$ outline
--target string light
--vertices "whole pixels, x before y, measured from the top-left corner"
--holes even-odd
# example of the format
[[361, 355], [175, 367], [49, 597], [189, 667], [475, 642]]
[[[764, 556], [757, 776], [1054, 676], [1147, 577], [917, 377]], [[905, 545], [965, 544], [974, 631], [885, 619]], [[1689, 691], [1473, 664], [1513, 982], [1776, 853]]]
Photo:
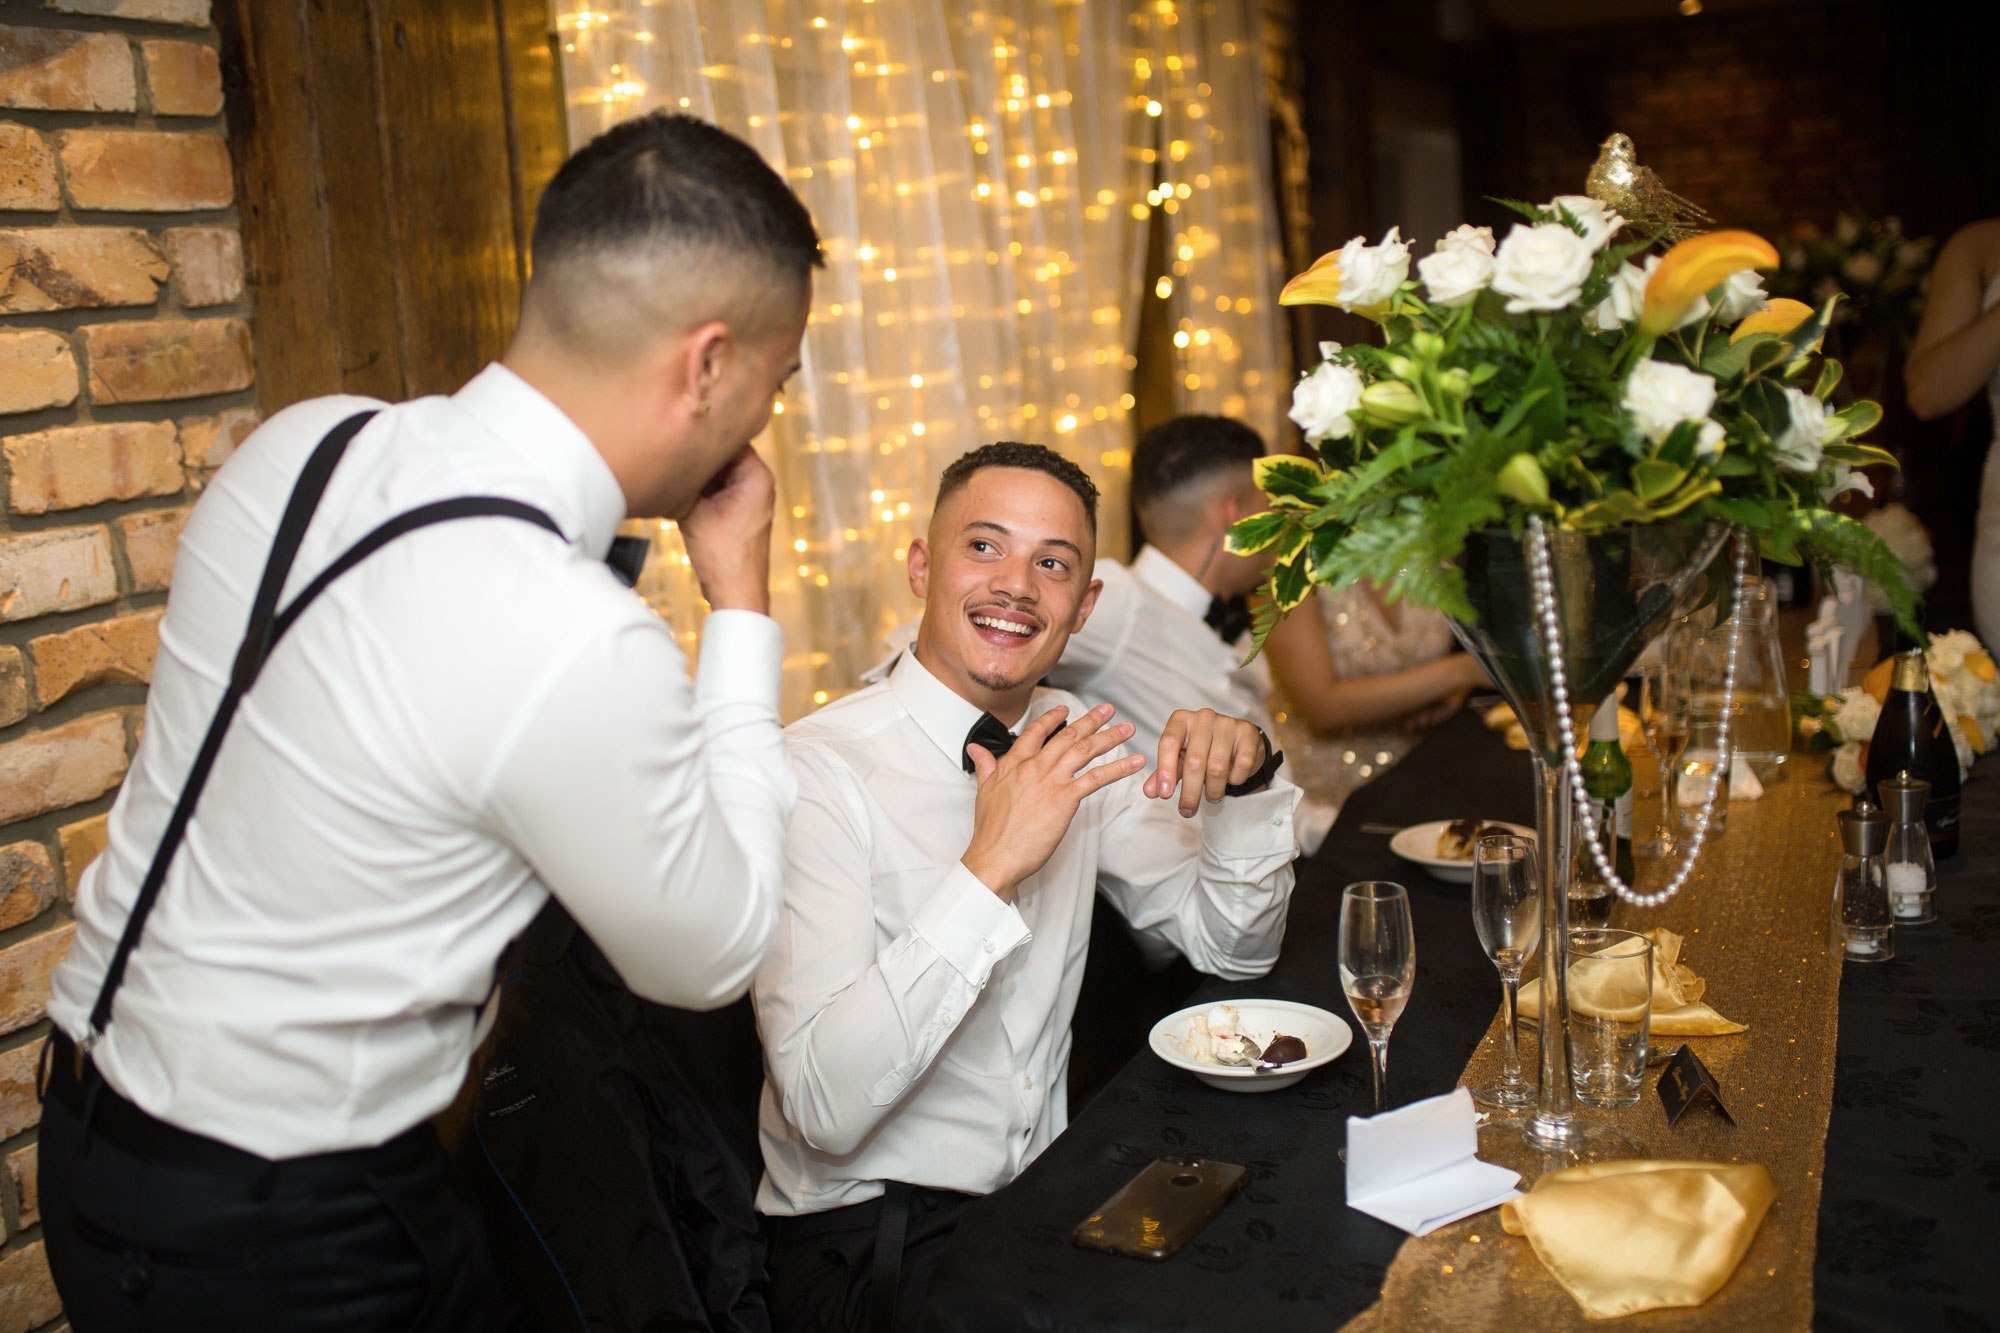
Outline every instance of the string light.
[[[912, 609], [885, 565], [905, 561], [942, 463], [986, 439], [1042, 437], [1090, 468], [1117, 503], [1131, 417], [1131, 316], [1114, 275], [1136, 223], [1169, 214], [1169, 273], [1152, 275], [1174, 326], [1175, 409], [1240, 413], [1270, 431], [1281, 417], [1274, 279], [1282, 267], [1260, 199], [1269, 182], [1242, 157], [1264, 152], [1255, 112], [1202, 101], [1261, 76], [1256, 20], [1205, 9], [1203, 23], [1179, 24], [1175, 0], [1146, 0], [1122, 26], [1126, 139], [1113, 161], [1097, 161], [1071, 121], [1045, 113], [1072, 104], [1070, 90], [1047, 83], [1056, 72], [1096, 77], [1048, 18], [1011, 18], [1002, 40], [981, 0], [969, 7], [972, 34], [985, 37], [994, 65], [964, 72], [930, 39], [876, 28], [871, 0], [836, 15], [793, 11], [775, 24], [743, 20], [701, 67], [679, 64], [673, 42], [652, 40], [696, 17], [695, 0], [597, 0], [557, 16], [573, 143], [658, 105], [713, 117], [769, 152], [816, 217], [846, 221], [825, 235], [829, 265], [810, 319], [805, 370], [786, 401], [773, 401], [771, 438], [758, 444], [779, 468], [793, 558], [776, 572], [772, 603], [794, 632], [786, 669], [788, 717], [840, 693], [874, 656], [877, 632]], [[677, 642], [695, 644], [704, 607], [677, 530], [645, 524], [656, 545], [640, 592], [672, 620]], [[974, 204], [970, 235], [938, 230], [937, 215], [900, 204], [940, 192]], [[963, 138], [929, 120], [931, 87], [950, 83], [971, 105]], [[960, 337], [996, 321], [1019, 326], [1017, 335]], [[897, 132], [934, 166], [914, 172]], [[1112, 550], [1123, 545], [1113, 517], [1103, 538]], [[805, 609], [841, 597], [834, 615]]]

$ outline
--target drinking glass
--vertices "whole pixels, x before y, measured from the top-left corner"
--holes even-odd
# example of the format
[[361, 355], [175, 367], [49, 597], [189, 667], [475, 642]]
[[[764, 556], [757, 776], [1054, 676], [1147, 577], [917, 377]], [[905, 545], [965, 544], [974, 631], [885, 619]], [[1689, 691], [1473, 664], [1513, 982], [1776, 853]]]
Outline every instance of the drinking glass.
[[1339, 927], [1338, 956], [1342, 987], [1370, 1045], [1375, 1113], [1386, 1110], [1386, 1052], [1390, 1032], [1406, 1006], [1413, 985], [1415, 969], [1413, 931], [1406, 890], [1401, 885], [1383, 881], [1365, 881], [1348, 885], [1343, 893]]
[[1517, 998], [1521, 972], [1538, 947], [1540, 932], [1540, 896], [1534, 846], [1525, 838], [1511, 833], [1482, 836], [1475, 845], [1471, 901], [1476, 932], [1483, 948], [1500, 973], [1504, 994], [1505, 1037], [1503, 1070], [1496, 1084], [1472, 1090], [1477, 1102], [1505, 1110], [1522, 1110], [1536, 1104], [1536, 1086], [1522, 1075], [1519, 1062]]
[[1661, 806], [1652, 836], [1635, 846], [1635, 853], [1664, 857], [1672, 855], [1677, 845], [1674, 769], [1685, 741], [1683, 702], [1686, 692], [1680, 687], [1663, 638], [1659, 657], [1641, 672], [1639, 711], [1648, 746], [1655, 758], [1660, 780]]
[[1594, 1107], [1615, 1108], [1633, 1106], [1639, 1099], [1643, 1083], [1652, 992], [1653, 944], [1650, 938], [1628, 931], [1605, 928], [1572, 932], [1568, 991], [1570, 1011], [1568, 1034], [1572, 1086], [1578, 1099]]
[[[1775, 584], [1769, 577], [1746, 580], [1730, 620], [1740, 635], [1732, 717], [1732, 752], [1745, 758], [1759, 774], [1768, 775], [1787, 760], [1791, 742], [1788, 683], [1778, 632], [1778, 601]], [[1725, 652], [1727, 638], [1717, 635]]]
[[1719, 835], [1726, 827], [1729, 769], [1735, 753], [1740, 752], [1741, 731], [1747, 720], [1748, 704], [1740, 692], [1742, 677], [1741, 643], [1739, 647], [1739, 690], [1728, 711], [1730, 753], [1724, 753], [1720, 743], [1724, 719], [1723, 700], [1730, 640], [1743, 631], [1740, 623], [1732, 620], [1707, 630], [1685, 632], [1678, 641], [1678, 686], [1684, 692], [1685, 740], [1679, 766], [1677, 799], [1680, 828], [1691, 832], [1699, 819], [1699, 807], [1713, 788], [1714, 802], [1709, 832]]

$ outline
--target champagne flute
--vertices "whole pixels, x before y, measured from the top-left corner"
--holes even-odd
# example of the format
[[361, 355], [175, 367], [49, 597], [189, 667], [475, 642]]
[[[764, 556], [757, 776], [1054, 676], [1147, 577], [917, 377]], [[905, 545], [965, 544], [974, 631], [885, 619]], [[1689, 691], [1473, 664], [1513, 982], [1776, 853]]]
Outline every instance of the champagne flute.
[[1375, 1113], [1387, 1110], [1386, 1059], [1389, 1034], [1405, 1008], [1413, 985], [1415, 964], [1413, 932], [1406, 890], [1399, 884], [1381, 881], [1366, 881], [1348, 885], [1342, 895], [1338, 952], [1342, 986], [1371, 1049]]
[[1649, 664], [1640, 674], [1639, 712], [1647, 744], [1655, 759], [1660, 781], [1661, 807], [1652, 836], [1634, 848], [1635, 852], [1662, 857], [1671, 856], [1676, 848], [1673, 763], [1678, 754], [1670, 753], [1670, 742], [1677, 745], [1681, 738], [1678, 730], [1669, 731], [1672, 722], [1671, 671], [1663, 643], [1659, 660]]
[[1540, 900], [1535, 849], [1527, 839], [1513, 833], [1482, 836], [1475, 846], [1471, 899], [1475, 929], [1484, 950], [1501, 975], [1505, 1000], [1505, 1038], [1503, 1070], [1496, 1084], [1472, 1090], [1479, 1103], [1510, 1111], [1524, 1110], [1536, 1102], [1536, 1086], [1523, 1076], [1519, 1064], [1517, 998], [1521, 973], [1538, 948], [1540, 933]]

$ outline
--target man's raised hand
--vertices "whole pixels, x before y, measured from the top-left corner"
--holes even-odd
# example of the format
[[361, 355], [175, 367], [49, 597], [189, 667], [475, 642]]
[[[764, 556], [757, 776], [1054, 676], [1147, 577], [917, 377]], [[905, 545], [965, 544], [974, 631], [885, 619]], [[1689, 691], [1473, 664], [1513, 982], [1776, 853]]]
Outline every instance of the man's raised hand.
[[1203, 800], [1220, 801], [1227, 787], [1247, 779], [1263, 766], [1267, 752], [1260, 728], [1247, 721], [1205, 710], [1175, 710], [1163, 730], [1156, 769], [1143, 786], [1146, 796], [1166, 800], [1180, 787], [1179, 810], [1183, 817], [1192, 817]]
[[748, 443], [707, 484], [690, 510], [678, 521], [682, 538], [705, 599], [713, 609], [743, 609], [769, 614], [769, 555], [775, 488], [772, 472]]
[[1092, 768], [1087, 766], [1131, 737], [1134, 727], [1129, 721], [1106, 727], [1114, 712], [1111, 704], [1098, 705], [1067, 726], [1068, 709], [1058, 705], [1029, 722], [1007, 755], [996, 761], [981, 745], [968, 746], [978, 784], [973, 837], [961, 861], [968, 870], [1004, 901], [1012, 903], [1021, 882], [1041, 868], [1064, 837], [1082, 801], [1096, 791], [1144, 769], [1145, 756], [1134, 755]]

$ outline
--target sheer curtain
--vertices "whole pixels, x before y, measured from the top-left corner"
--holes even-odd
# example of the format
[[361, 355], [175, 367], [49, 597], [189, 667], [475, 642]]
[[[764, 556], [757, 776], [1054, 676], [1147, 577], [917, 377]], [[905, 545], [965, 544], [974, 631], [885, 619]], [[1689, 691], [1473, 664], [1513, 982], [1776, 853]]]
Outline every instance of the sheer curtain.
[[[788, 630], [785, 712], [791, 718], [848, 689], [880, 654], [881, 635], [916, 612], [902, 570], [909, 539], [921, 533], [941, 467], [977, 444], [1008, 438], [1047, 443], [1087, 468], [1105, 491], [1100, 547], [1124, 552], [1134, 336], [1142, 299], [1167, 299], [1178, 316], [1177, 407], [1231, 413], [1274, 435], [1289, 361], [1275, 299], [1279, 273], [1257, 4], [1248, 0], [610, 0], [579, 9], [556, 8], [573, 145], [630, 116], [665, 107], [705, 117], [749, 141], [791, 182], [820, 227], [828, 267], [816, 282], [802, 367], [760, 447], [778, 475], [780, 501], [773, 610]], [[641, 590], [693, 648], [702, 604], [675, 537], [663, 524]], [[1146, 287], [1146, 240], [1155, 207], [1171, 216], [1172, 274]]]

